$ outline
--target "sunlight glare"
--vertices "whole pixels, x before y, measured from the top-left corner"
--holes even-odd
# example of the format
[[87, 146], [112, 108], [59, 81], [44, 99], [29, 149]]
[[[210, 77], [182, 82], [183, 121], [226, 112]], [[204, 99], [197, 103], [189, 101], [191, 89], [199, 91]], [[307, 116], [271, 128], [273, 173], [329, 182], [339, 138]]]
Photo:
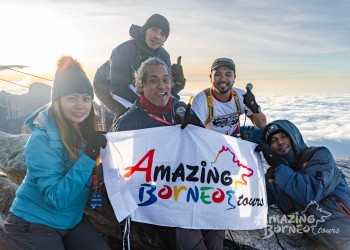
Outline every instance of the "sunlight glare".
[[2, 39], [1, 54], [1, 64], [19, 64], [31, 66], [31, 71], [35, 66], [37, 74], [46, 74], [43, 72], [54, 72], [56, 67], [55, 64], [58, 57], [64, 54], [68, 54], [72, 51], [76, 50], [80, 45], [75, 43], [78, 39], [78, 35], [72, 27], [69, 19], [64, 16], [65, 13], [56, 9], [49, 9], [45, 7], [29, 5], [25, 7], [6, 6], [2, 13], [1, 19], [4, 19], [8, 25], [3, 27], [2, 33], [6, 35], [6, 39]]

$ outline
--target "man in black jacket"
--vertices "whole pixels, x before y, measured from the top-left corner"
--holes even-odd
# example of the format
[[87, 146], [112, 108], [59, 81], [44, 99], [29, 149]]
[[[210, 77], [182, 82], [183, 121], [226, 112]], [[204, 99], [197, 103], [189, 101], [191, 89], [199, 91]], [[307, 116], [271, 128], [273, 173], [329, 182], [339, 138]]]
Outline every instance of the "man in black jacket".
[[143, 26], [131, 25], [129, 32], [132, 39], [129, 40], [117, 46], [112, 52], [111, 58], [106, 62], [97, 70], [93, 83], [95, 94], [106, 107], [115, 114], [116, 119], [123, 114], [130, 108], [138, 96], [135, 89], [134, 74], [138, 69], [143, 61], [151, 57], [157, 57], [164, 61], [169, 68], [171, 67], [173, 79], [175, 83], [172, 88], [171, 92], [173, 96], [179, 99], [178, 93], [185, 87], [185, 79], [181, 62], [181, 57], [179, 57], [177, 63], [171, 66], [170, 56], [163, 46], [168, 37], [170, 32], [170, 28], [168, 20], [164, 16], [157, 14], [153, 14], [146, 22]]

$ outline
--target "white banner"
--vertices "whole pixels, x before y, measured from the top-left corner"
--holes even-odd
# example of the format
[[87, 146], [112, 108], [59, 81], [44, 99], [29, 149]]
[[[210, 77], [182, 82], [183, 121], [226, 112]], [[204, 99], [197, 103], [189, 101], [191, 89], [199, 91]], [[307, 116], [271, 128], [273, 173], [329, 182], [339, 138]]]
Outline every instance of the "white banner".
[[106, 148], [101, 151], [106, 188], [118, 222], [130, 215], [132, 221], [167, 226], [198, 229], [218, 229], [247, 230], [265, 228], [267, 220], [267, 204], [263, 168], [260, 155], [254, 151], [256, 144], [195, 126], [189, 125], [183, 131], [179, 125], [111, 133], [107, 134], [108, 143]]

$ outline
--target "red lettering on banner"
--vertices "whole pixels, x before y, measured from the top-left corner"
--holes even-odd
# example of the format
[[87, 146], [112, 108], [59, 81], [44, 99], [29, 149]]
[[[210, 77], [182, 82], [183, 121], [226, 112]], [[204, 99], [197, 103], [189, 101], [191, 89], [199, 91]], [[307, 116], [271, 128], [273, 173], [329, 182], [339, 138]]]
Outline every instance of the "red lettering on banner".
[[[125, 168], [125, 170], [131, 170], [123, 175], [123, 176], [127, 178], [134, 174], [137, 171], [142, 171], [146, 172], [145, 182], [150, 182], [151, 180], [151, 173], [153, 161], [153, 158], [155, 149], [151, 149], [153, 150], [148, 151], [142, 159], [134, 166], [130, 166]], [[147, 160], [148, 160], [147, 165], [147, 167], [145, 167], [141, 166], [142, 163]]]
[[217, 203], [220, 203], [225, 199], [225, 195], [223, 191], [219, 188], [217, 188], [217, 190], [213, 193], [212, 197], [213, 201]]
[[167, 185], [163, 185], [164, 187], [160, 189], [160, 191], [158, 193], [159, 198], [164, 199], [169, 199], [172, 195], [172, 191], [171, 187]]

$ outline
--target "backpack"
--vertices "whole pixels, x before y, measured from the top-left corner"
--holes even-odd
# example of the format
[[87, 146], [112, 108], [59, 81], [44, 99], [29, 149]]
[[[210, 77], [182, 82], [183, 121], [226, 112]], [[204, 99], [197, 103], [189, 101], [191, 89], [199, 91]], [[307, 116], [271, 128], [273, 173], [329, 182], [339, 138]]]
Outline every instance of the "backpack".
[[[211, 94], [210, 88], [208, 88], [203, 91], [205, 93], [207, 102], [208, 111], [207, 115], [208, 114], [204, 122], [204, 125], [206, 125], [211, 121], [214, 116], [214, 102], [213, 97]], [[236, 92], [232, 88], [232, 95], [234, 99], [236, 107], [237, 113], [240, 115], [244, 113], [241, 108], [240, 102], [238, 96]]]
[[[260, 143], [260, 139], [261, 129], [253, 126], [240, 126], [240, 132], [239, 137], [243, 138], [242, 139], [256, 143]], [[205, 93], [207, 103], [208, 113], [207, 111], [207, 116], [204, 122], [205, 127], [210, 121], [211, 121], [214, 116], [214, 102], [213, 97], [211, 93], [210, 88], [208, 88], [202, 91]], [[232, 95], [234, 99], [236, 107], [237, 113], [240, 115], [244, 114], [244, 112], [241, 108], [241, 106], [238, 95], [235, 90], [232, 89]], [[189, 103], [191, 103], [194, 96], [190, 96]]]
[[[302, 154], [295, 168], [295, 172], [299, 172], [302, 168], [307, 166], [312, 156], [317, 150], [321, 148], [322, 147], [308, 147]], [[271, 177], [275, 170], [275, 168], [271, 167], [270, 166], [265, 174], [269, 182], [274, 182], [274, 178], [271, 178]]]
[[315, 152], [316, 151], [322, 147], [308, 147], [302, 154], [295, 168], [296, 173], [297, 172], [301, 170], [302, 168], [307, 166], [308, 164], [310, 159]]

